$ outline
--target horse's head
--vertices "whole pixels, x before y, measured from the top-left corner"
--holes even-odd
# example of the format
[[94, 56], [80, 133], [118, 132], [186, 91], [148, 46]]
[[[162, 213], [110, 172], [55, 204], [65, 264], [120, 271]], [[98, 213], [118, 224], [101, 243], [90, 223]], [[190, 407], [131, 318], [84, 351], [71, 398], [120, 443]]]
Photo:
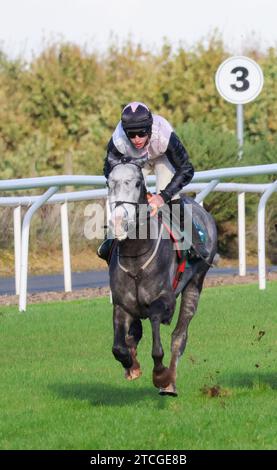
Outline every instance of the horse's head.
[[109, 225], [111, 235], [121, 241], [127, 238], [128, 234], [135, 228], [139, 205], [147, 203], [146, 194], [146, 190], [144, 178], [141, 170], [146, 160], [145, 158], [133, 159], [130, 157], [123, 157], [120, 161], [109, 156], [109, 162], [112, 168], [108, 180], [108, 195], [111, 214]]

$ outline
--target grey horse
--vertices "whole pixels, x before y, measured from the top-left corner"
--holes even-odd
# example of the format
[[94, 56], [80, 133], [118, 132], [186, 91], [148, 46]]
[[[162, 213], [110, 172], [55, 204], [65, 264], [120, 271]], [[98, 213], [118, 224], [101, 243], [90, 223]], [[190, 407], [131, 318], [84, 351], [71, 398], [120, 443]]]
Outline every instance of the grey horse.
[[[138, 378], [142, 372], [137, 357], [137, 347], [142, 335], [142, 319], [150, 318], [152, 330], [153, 383], [158, 388], [161, 395], [177, 396], [176, 386], [177, 364], [179, 357], [183, 354], [187, 341], [189, 324], [196, 311], [204, 279], [216, 253], [217, 247], [217, 233], [213, 218], [198, 204], [192, 199], [188, 199], [192, 206], [193, 220], [205, 229], [206, 237], [206, 248], [209, 254], [207, 259], [194, 258], [184, 272], [177, 288], [173, 289], [173, 281], [178, 265], [178, 261], [172, 240], [168, 237], [161, 236], [163, 226], [158, 217], [150, 217], [149, 212], [144, 212], [144, 217], [140, 216], [140, 207], [147, 207], [147, 194], [143, 175], [139, 160], [128, 157], [122, 162], [109, 162], [112, 168], [108, 180], [108, 196], [111, 212], [109, 232], [117, 241], [111, 255], [109, 270], [113, 307], [114, 342], [112, 350], [115, 357], [125, 369], [125, 376], [129, 381]], [[181, 301], [178, 319], [172, 335], [171, 348], [171, 358], [169, 367], [165, 367], [163, 363], [164, 350], [161, 343], [160, 324], [170, 324], [175, 310], [176, 300], [180, 293]], [[138, 236], [138, 232], [143, 226], [147, 227], [145, 237]]]

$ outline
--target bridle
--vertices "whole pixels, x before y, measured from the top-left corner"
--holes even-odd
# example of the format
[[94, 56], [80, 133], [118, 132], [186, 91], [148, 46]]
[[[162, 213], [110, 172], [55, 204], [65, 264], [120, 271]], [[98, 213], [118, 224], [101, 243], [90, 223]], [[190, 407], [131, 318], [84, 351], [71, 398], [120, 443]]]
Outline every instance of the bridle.
[[[121, 200], [119, 201], [115, 201], [110, 203], [110, 204], [114, 204], [114, 208], [118, 208], [116, 207], [122, 206], [125, 212], [125, 215], [128, 215], [128, 212], [124, 206], [124, 204], [129, 204], [135, 206], [136, 210], [136, 218], [138, 217], [139, 213], [139, 207], [141, 203], [140, 202], [128, 201]], [[114, 164], [113, 164], [112, 168], [114, 168], [119, 165], [126, 164], [128, 164], [126, 163], [136, 166], [141, 172], [141, 166], [131, 159], [131, 157], [125, 157], [123, 156], [119, 162]], [[149, 204], [146, 201], [147, 205]]]

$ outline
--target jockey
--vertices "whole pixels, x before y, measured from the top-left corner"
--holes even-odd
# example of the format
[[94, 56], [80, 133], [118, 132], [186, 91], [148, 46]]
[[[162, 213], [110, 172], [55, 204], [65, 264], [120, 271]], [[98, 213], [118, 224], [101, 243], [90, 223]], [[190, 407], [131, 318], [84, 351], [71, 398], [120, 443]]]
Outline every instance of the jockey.
[[[150, 110], [144, 103], [138, 102], [132, 102], [123, 108], [121, 116], [121, 120], [118, 124], [108, 144], [107, 150], [107, 154], [104, 165], [104, 174], [107, 179], [111, 170], [108, 156], [112, 153], [113, 159], [118, 157], [119, 163], [122, 156], [130, 156], [134, 158], [148, 157], [147, 161], [143, 168], [143, 172], [144, 176], [154, 171], [156, 178], [156, 186], [157, 194], [154, 194], [148, 201], [150, 206], [156, 211], [165, 204], [180, 204], [181, 210], [181, 225], [184, 218], [184, 205], [180, 198], [179, 193], [183, 187], [190, 182], [194, 174], [194, 168], [190, 162], [186, 150], [171, 126], [167, 120], [161, 116], [152, 114]], [[207, 257], [208, 253], [193, 222], [192, 224], [192, 251], [194, 256]], [[112, 240], [106, 239], [101, 245], [98, 250], [98, 255], [107, 261]]]

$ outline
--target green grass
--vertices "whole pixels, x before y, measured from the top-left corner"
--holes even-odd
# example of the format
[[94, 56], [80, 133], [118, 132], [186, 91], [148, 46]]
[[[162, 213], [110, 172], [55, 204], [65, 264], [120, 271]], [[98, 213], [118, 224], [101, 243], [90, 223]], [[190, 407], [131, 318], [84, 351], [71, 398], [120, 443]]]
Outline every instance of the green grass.
[[[0, 408], [0, 449], [186, 449], [275, 449], [277, 444], [276, 367], [277, 346], [276, 307], [277, 283], [267, 283], [266, 291], [259, 291], [256, 285], [231, 286], [205, 289], [201, 298], [198, 311], [190, 326], [188, 345], [178, 367], [178, 398], [160, 397], [152, 384], [151, 333], [148, 320], [144, 321], [144, 335], [139, 348], [139, 357], [144, 375], [137, 381], [129, 382], [124, 379], [122, 366], [112, 357], [112, 309], [107, 298], [70, 302], [29, 305], [27, 314], [19, 314], [16, 307], [0, 307], [0, 355], [1, 359]], [[168, 363], [171, 326], [162, 326], [163, 343]], [[212, 390], [219, 390], [219, 396], [212, 396]]]

